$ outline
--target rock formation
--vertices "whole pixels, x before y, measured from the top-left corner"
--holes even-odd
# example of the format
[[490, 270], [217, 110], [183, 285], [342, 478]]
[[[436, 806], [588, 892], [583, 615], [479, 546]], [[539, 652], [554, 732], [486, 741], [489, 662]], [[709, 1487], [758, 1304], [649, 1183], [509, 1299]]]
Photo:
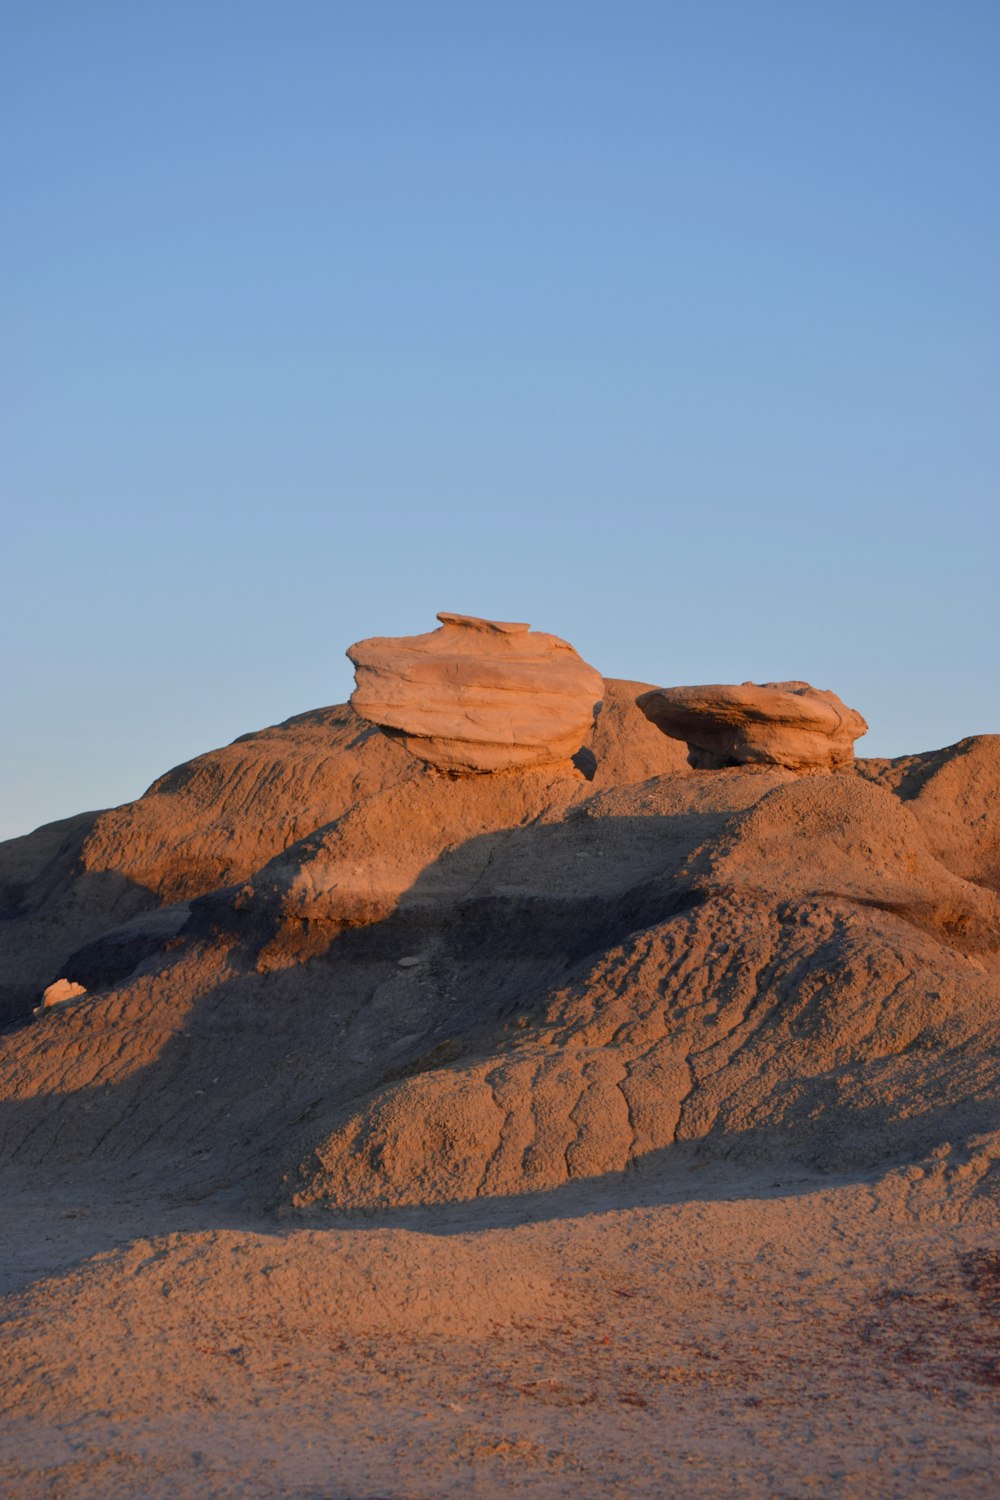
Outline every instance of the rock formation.
[[[738, 1443], [759, 1420], [760, 1467], [731, 1466], [740, 1494], [816, 1492], [814, 1453], [790, 1470], [816, 1417], [815, 1348], [824, 1348], [822, 1425], [858, 1452], [857, 1389], [869, 1392], [864, 1442], [878, 1468], [870, 1492], [981, 1496], [997, 1489], [972, 1468], [991, 1431], [997, 1368], [989, 1356], [1000, 1196], [1000, 735], [815, 777], [770, 764], [698, 771], [639, 708], [646, 684], [608, 682], [582, 776], [559, 764], [499, 775], [440, 775], [345, 705], [300, 716], [173, 769], [133, 804], [61, 822], [0, 847], [0, 1319], [3, 1323], [0, 1494], [175, 1495], [325, 1493], [342, 1460], [331, 1449], [276, 1490], [272, 1478], [337, 1422], [358, 1427], [369, 1464], [372, 1414], [396, 1401], [400, 1466], [472, 1441], [500, 1450], [494, 1496], [517, 1492], [719, 1495], [715, 1477], [649, 1470], [687, 1410], [714, 1455], [722, 1411], [739, 1401]], [[604, 1421], [598, 1442], [615, 1457], [610, 1485], [591, 1460], [543, 1471], [499, 1434], [530, 1430], [551, 1401], [547, 1456]], [[885, 1434], [919, 1398], [931, 1424], [927, 1469], [885, 1474]], [[232, 1434], [273, 1422], [273, 1467], [232, 1470]], [[224, 1456], [211, 1468], [160, 1448], [167, 1411], [186, 1456], [223, 1417]], [[356, 1468], [343, 1494], [397, 1493], [392, 1474]], [[621, 1411], [648, 1445], [625, 1474]], [[784, 1449], [769, 1445], [773, 1413], [799, 1403]], [[412, 1494], [467, 1492], [425, 1467]], [[828, 1463], [828, 1493], [844, 1492], [840, 1451]], [[963, 1422], [963, 1441], [945, 1452], [941, 1435]]]
[[[465, 796], [476, 809], [476, 827], [413, 828], [407, 809], [411, 783], [428, 780], [421, 761], [343, 704], [306, 712], [199, 756], [159, 777], [140, 799], [117, 808], [62, 820], [0, 845], [0, 1026], [30, 1014], [42, 985], [64, 975], [97, 989], [153, 950], [153, 919], [179, 914], [184, 902], [249, 881], [284, 852], [296, 848], [305, 868], [304, 840], [321, 839], [345, 818], [354, 838], [360, 810], [374, 797], [366, 822], [381, 810], [388, 820], [371, 848], [376, 884], [406, 887], [410, 863], [429, 839], [429, 859], [449, 842], [538, 815], [550, 801], [545, 770], [521, 777], [473, 778]], [[657, 732], [635, 702], [652, 685], [606, 678], [601, 709], [579, 758], [593, 788], [644, 781], [654, 775], [690, 773], [683, 745]], [[589, 784], [555, 769], [561, 798], [585, 794]], [[403, 819], [409, 824], [404, 858], [392, 833]], [[339, 900], [344, 907], [345, 883], [341, 875]]]
[[355, 644], [346, 652], [356, 669], [356, 688], [350, 701], [361, 717], [399, 738], [414, 755], [440, 769], [460, 775], [548, 765], [571, 759], [591, 732], [595, 708], [603, 697], [603, 680], [565, 640], [531, 630], [528, 625], [439, 612], [440, 628], [422, 635], [399, 638], [371, 638]]
[[[910, 1159], [988, 1128], [998, 1076], [995, 1011], [1000, 933], [990, 809], [1000, 770], [1000, 737], [981, 737], [930, 755], [859, 764], [834, 777], [800, 777], [783, 766], [700, 772], [619, 760], [641, 685], [611, 685], [594, 781], [542, 771], [503, 777], [439, 777], [345, 708], [302, 717], [168, 774], [140, 801], [99, 818], [82, 842], [39, 835], [39, 869], [3, 917], [11, 954], [35, 954], [34, 990], [61, 976], [88, 986], [87, 1004], [50, 1006], [33, 1026], [7, 1032], [0, 1055], [0, 1160], [59, 1167], [94, 1155], [131, 1157], [139, 1140], [188, 1162], [211, 1139], [214, 1161], [237, 1160], [261, 1192], [290, 1206], [371, 1208], [515, 1194], [620, 1171], [683, 1145], [726, 1160], [741, 1152], [823, 1165]], [[158, 909], [122, 918], [138, 885]], [[300, 784], [311, 754], [321, 777], [306, 804]], [[28, 877], [27, 849], [15, 848], [13, 869]], [[313, 822], [280, 823], [278, 810]], [[671, 757], [680, 743], [656, 734]]]
[[641, 709], [667, 736], [687, 742], [691, 766], [701, 770], [741, 765], [772, 765], [799, 771], [831, 771], [854, 761], [853, 742], [867, 731], [866, 721], [830, 691], [818, 690], [803, 681], [761, 684], [686, 686], [651, 690], [636, 699]]
[[43, 1010], [83, 996], [87, 993], [86, 989], [82, 984], [62, 978], [44, 988], [39, 1009]]

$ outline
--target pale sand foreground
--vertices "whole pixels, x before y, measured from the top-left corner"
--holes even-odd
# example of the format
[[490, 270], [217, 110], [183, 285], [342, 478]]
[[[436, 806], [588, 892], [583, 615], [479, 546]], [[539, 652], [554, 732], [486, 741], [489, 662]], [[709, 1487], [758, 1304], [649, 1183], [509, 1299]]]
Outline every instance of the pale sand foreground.
[[226, 1222], [222, 1208], [151, 1196], [148, 1182], [125, 1177], [103, 1189], [93, 1171], [8, 1173], [2, 1246], [4, 1350], [1, 1492], [13, 1500], [86, 1496], [394, 1497], [483, 1496], [984, 1496], [997, 1493], [1000, 1263], [986, 1158], [944, 1159], [851, 1182], [694, 1168], [582, 1185], [528, 1199], [317, 1228]]

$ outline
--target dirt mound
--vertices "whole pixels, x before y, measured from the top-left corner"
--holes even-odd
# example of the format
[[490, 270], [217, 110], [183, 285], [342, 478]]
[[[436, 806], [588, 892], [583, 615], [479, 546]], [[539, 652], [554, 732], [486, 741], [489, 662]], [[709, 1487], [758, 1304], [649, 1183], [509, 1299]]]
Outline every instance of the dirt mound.
[[932, 851], [947, 868], [964, 879], [981, 883], [1000, 891], [1000, 734], [969, 737], [944, 750], [890, 760], [858, 760], [858, 771], [891, 790], [905, 802], [925, 831]]
[[[193, 899], [247, 880], [290, 846], [330, 826], [374, 794], [419, 779], [425, 769], [401, 745], [358, 717], [347, 704], [302, 714], [185, 763], [159, 778], [139, 800], [105, 812], [85, 814], [46, 826], [25, 837], [0, 844], [0, 1023], [29, 1015], [48, 983], [65, 976], [72, 959], [98, 983], [108, 985], [123, 977], [160, 946], [144, 937], [151, 924], [144, 914], [169, 906], [179, 929], [183, 908]], [[648, 685], [607, 680], [603, 707], [576, 769], [568, 766], [557, 780], [628, 782], [686, 767], [683, 748], [659, 735], [636, 707], [635, 698]], [[169, 915], [157, 930], [168, 938]]]
[[[342, 707], [301, 716], [176, 769], [130, 806], [65, 821], [0, 848], [0, 960], [12, 1024], [0, 1037], [0, 1163], [8, 1212], [0, 1225], [0, 1317], [5, 1335], [0, 1490], [12, 1496], [326, 1495], [332, 1472], [347, 1494], [432, 1495], [506, 1495], [803, 1493], [817, 1482], [867, 1493], [992, 1494], [996, 1472], [987, 1414], [998, 1376], [988, 1330], [998, 1284], [1000, 947], [996, 805], [1000, 738], [982, 737], [930, 754], [802, 778], [781, 766], [692, 771], [683, 745], [659, 733], [635, 704], [646, 684], [609, 681], [589, 745], [565, 765], [460, 779], [431, 768]], [[62, 1000], [29, 1015], [53, 982]]]
[[0, 846], [0, 886], [5, 898], [0, 929], [0, 1021], [28, 1013], [46, 983], [62, 975], [73, 952], [146, 911], [180, 903], [247, 876], [294, 840], [338, 816], [372, 790], [412, 773], [412, 760], [403, 749], [359, 721], [346, 705], [301, 715], [181, 765], [157, 780], [139, 800], [115, 809], [62, 822]]
[[[61, 847], [29, 884], [24, 906], [50, 888], [49, 934], [94, 874], [112, 876], [158, 904], [92, 934], [54, 974], [88, 991], [4, 1042], [0, 1152], [21, 1165], [164, 1152], [210, 1184], [235, 1173], [257, 1200], [299, 1207], [372, 1208], [505, 1196], [615, 1173], [693, 1142], [716, 1158], [786, 1155], [826, 1168], [919, 1155], [943, 1139], [985, 1128], [996, 1081], [994, 1003], [1000, 938], [1000, 903], [994, 890], [959, 874], [988, 864], [991, 741], [971, 741], [923, 761], [801, 780], [782, 768], [678, 769], [675, 746], [648, 724], [630, 752], [641, 684], [611, 684], [592, 744], [593, 765], [455, 779], [425, 766], [343, 708], [304, 716], [169, 773], [140, 802], [67, 830], [75, 855]], [[660, 773], [637, 782], [661, 747], [676, 757]]]
[[[353, 1111], [304, 1166], [295, 1204], [373, 1208], [552, 1189], [577, 1178], [613, 1175], [686, 1141], [698, 1140], [715, 1155], [748, 1161], [788, 1156], [823, 1170], [842, 1170], [925, 1154], [937, 1145], [942, 1124], [962, 1137], [990, 1124], [1000, 1068], [976, 1054], [997, 1032], [981, 1027], [994, 991], [982, 986], [971, 1012], [958, 1000], [964, 975], [902, 965], [887, 934], [818, 908], [787, 915], [788, 927], [769, 932], [761, 911], [718, 903], [614, 950], [571, 989], [554, 996], [541, 1027], [497, 1056], [470, 1059], [394, 1083]], [[697, 970], [735, 935], [743, 951], [716, 963], [718, 986], [709, 1012]], [[854, 967], [855, 985], [840, 983], [841, 966]], [[872, 968], [876, 983], [863, 990], [857, 981]], [[928, 978], [942, 989], [928, 993]]]

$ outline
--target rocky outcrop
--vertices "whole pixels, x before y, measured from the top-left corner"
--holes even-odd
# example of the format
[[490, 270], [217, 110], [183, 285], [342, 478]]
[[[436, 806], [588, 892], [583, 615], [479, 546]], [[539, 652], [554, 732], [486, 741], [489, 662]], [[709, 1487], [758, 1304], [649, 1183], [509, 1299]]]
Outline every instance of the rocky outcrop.
[[[986, 1495], [997, 1369], [990, 1342], [1000, 1198], [1000, 736], [817, 776], [767, 764], [698, 771], [637, 705], [648, 684], [608, 682], [585, 758], [497, 775], [445, 775], [346, 707], [303, 715], [175, 768], [132, 805], [68, 820], [0, 848], [0, 984], [14, 1003], [0, 1029], [0, 1314], [4, 1323], [0, 1495], [327, 1494], [332, 1469], [344, 1494], [433, 1494], [466, 1493], [474, 1460], [477, 1492], [691, 1494], [783, 1492], [850, 1492]], [[252, 1429], [258, 1463], [246, 1466], [232, 1437]], [[802, 1425], [823, 1429], [806, 1453]]]
[[67, 974], [80, 949], [153, 908], [176, 904], [244, 880], [293, 843], [339, 817], [370, 793], [420, 773], [420, 766], [403, 748], [359, 719], [346, 704], [307, 712], [186, 762], [157, 779], [144, 796], [120, 807], [67, 819], [0, 846], [0, 1025], [31, 1013], [41, 989], [51, 978]]
[[[0, 1050], [0, 1160], [57, 1168], [76, 1161], [175, 1163], [183, 1191], [209, 1192], [217, 1181], [290, 1208], [375, 1209], [550, 1190], [636, 1168], [687, 1172], [690, 1159], [798, 1160], [830, 1170], [913, 1159], [993, 1128], [1000, 1053], [997, 1036], [1000, 913], [995, 892], [958, 872], [987, 870], [995, 743], [985, 739], [858, 774], [808, 776], [771, 766], [676, 774], [625, 753], [639, 684], [612, 684], [592, 738], [595, 780], [557, 770], [492, 777], [439, 776], [389, 738], [331, 710], [199, 759], [128, 809], [100, 817], [68, 868], [38, 873], [23, 897], [43, 900], [48, 926], [73, 919], [35, 971], [31, 1001], [56, 976], [87, 986], [88, 997], [46, 1009], [35, 1024], [5, 1033]], [[94, 886], [93, 850], [107, 851], [103, 877], [174, 888], [183, 856], [196, 898], [229, 829], [235, 862], [289, 834], [279, 815], [326, 819], [253, 871], [192, 902], [191, 920], [172, 938], [182, 907], [111, 922], [82, 948], [74, 914]], [[681, 743], [643, 727], [672, 756]], [[29, 918], [7, 918], [13, 945]], [[128, 832], [111, 864], [111, 831]], [[362, 787], [352, 804], [346, 775]], [[316, 783], [302, 774], [314, 754]]]
[[[421, 849], [432, 859], [440, 846], [492, 828], [534, 817], [554, 799], [561, 805], [588, 789], [630, 783], [689, 770], [683, 745], [660, 734], [635, 705], [650, 683], [605, 680], [602, 706], [575, 764], [584, 774], [565, 775], [567, 764], [518, 777], [477, 778], [448, 803], [481, 799], [475, 830], [452, 825], [450, 812], [440, 828], [409, 829], [403, 854], [391, 834], [406, 814], [407, 786], [441, 781], [401, 743], [360, 718], [347, 704], [313, 710], [204, 754], [164, 774], [138, 800], [110, 810], [64, 820], [0, 845], [0, 1026], [31, 1014], [41, 989], [52, 978], [68, 974], [95, 989], [124, 974], [129, 957], [145, 963], [169, 933], [156, 937], [156, 912], [249, 881], [285, 851], [325, 832], [373, 798], [364, 823], [373, 824], [380, 812], [396, 820], [381, 831], [385, 850], [380, 862], [395, 892]], [[421, 808], [433, 820], [429, 801], [447, 798], [446, 786], [420, 793]], [[335, 842], [346, 835], [356, 858], [357, 817], [351, 815]], [[349, 883], [352, 892], [366, 885], [368, 876], [352, 870]], [[375, 874], [380, 861], [373, 849]]]
[[796, 771], [831, 771], [854, 761], [853, 742], [867, 731], [867, 723], [858, 712], [847, 707], [833, 692], [815, 689], [803, 681], [759, 684], [686, 686], [654, 690], [641, 695], [637, 701], [644, 714], [667, 735], [688, 744], [690, 765], [702, 770], [741, 765], [781, 766]]
[[893, 791], [908, 807], [925, 831], [931, 849], [944, 866], [964, 879], [1000, 890], [1000, 734], [972, 736], [946, 749], [887, 760], [859, 760], [856, 764], [857, 773]]
[[651, 684], [635, 681], [607, 678], [604, 683], [604, 697], [584, 753], [577, 760], [589, 777], [591, 768], [585, 763], [588, 749], [592, 760], [594, 787], [599, 788], [643, 781], [655, 776], [689, 774], [691, 770], [684, 745], [660, 733], [638, 707], [637, 698], [652, 688]]
[[[538, 973], [543, 961], [532, 912], [547, 935], [561, 933], [567, 961], [540, 984], [518, 983], [506, 1026], [489, 1018], [463, 1035], [450, 1016], [454, 1053], [428, 1047], [422, 1060], [349, 1101], [302, 1165], [293, 1200], [301, 1207], [377, 1209], [555, 1189], [578, 1177], [604, 1177], [697, 1141], [701, 1151], [749, 1161], [772, 1152], [782, 1136], [815, 1165], [843, 1167], [929, 1149], [942, 1120], [953, 1130], [985, 1128], [1000, 1075], [996, 1013], [1000, 910], [995, 894], [953, 876], [933, 857], [919, 823], [899, 799], [853, 775], [797, 778], [786, 770], [689, 774], [598, 794], [554, 825], [527, 827], [497, 846], [471, 897], [459, 898], [463, 934], [505, 934], [506, 951], [489, 954], [497, 974], [532, 942]], [[590, 953], [570, 946], [576, 932]]]
[[357, 714], [399, 738], [414, 755], [437, 768], [453, 773], [471, 774], [541, 766], [570, 760], [591, 733], [595, 708], [603, 698], [603, 680], [564, 639], [530, 630], [528, 625], [439, 612], [440, 628], [422, 635], [398, 638], [371, 638], [355, 644], [346, 652], [356, 669], [356, 688], [350, 702]]
[[39, 1011], [84, 996], [87, 992], [84, 985], [62, 978], [47, 986], [42, 995]]

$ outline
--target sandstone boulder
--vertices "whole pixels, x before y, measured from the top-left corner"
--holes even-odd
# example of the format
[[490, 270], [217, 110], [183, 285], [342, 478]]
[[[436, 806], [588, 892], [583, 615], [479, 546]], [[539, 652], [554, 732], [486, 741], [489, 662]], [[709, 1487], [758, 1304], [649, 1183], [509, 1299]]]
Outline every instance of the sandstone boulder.
[[646, 716], [668, 736], [688, 743], [690, 764], [700, 770], [752, 764], [780, 766], [797, 771], [828, 771], [853, 762], [853, 742], [867, 731], [867, 721], [830, 691], [815, 689], [803, 681], [761, 684], [687, 686], [652, 690], [636, 699]]
[[399, 638], [371, 638], [353, 645], [346, 653], [355, 666], [356, 686], [350, 702], [356, 713], [402, 740], [412, 753], [437, 768], [462, 775], [547, 765], [570, 759], [591, 733], [595, 708], [603, 698], [603, 679], [567, 642], [555, 636], [531, 631], [528, 625], [439, 612], [440, 628], [422, 635]]
[[79, 983], [71, 981], [66, 978], [61, 978], [45, 988], [37, 1012], [84, 996], [87, 992], [86, 987]]

